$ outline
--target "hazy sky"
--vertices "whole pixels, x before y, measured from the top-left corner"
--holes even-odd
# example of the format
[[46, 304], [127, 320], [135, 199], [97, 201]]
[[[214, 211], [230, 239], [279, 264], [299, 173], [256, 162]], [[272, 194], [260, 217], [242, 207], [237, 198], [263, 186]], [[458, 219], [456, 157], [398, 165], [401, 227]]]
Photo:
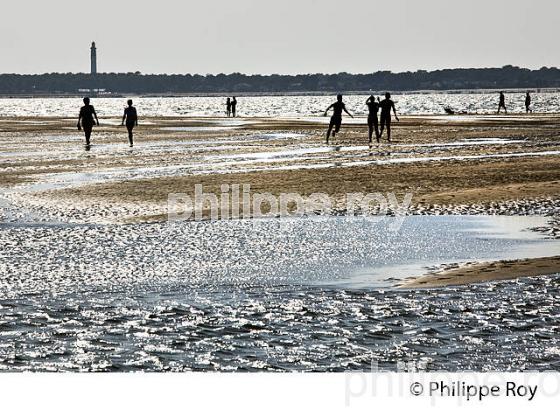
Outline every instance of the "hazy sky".
[[98, 67], [100, 72], [187, 73], [248, 73], [371, 72], [381, 70], [399, 71], [456, 67], [484, 67], [510, 64], [533, 68], [544, 66], [560, 66], [560, 54], [558, 44], [560, 25], [560, 0], [554, 0], [302, 0], [124, 0], [101, 0], [87, 1], [65, 0], [2, 0], [0, 32], [0, 72], [40, 73], [47, 72], [89, 72], [89, 45], [94, 39], [98, 46]]

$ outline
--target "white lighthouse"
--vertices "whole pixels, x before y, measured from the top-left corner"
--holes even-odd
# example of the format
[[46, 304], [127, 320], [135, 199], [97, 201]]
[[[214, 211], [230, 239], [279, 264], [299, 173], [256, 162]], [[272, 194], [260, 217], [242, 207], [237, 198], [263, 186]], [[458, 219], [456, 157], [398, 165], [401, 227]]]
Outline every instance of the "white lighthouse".
[[93, 75], [97, 74], [97, 59], [96, 46], [95, 42], [92, 42], [91, 49], [91, 74]]

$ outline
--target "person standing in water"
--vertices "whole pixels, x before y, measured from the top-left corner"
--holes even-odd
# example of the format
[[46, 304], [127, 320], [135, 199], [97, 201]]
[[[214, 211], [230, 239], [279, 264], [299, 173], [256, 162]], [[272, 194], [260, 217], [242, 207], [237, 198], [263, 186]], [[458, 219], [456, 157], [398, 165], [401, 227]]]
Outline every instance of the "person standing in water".
[[236, 111], [237, 101], [235, 96], [234, 96], [231, 102], [231, 108], [232, 116], [235, 117], [236, 117]]
[[84, 105], [80, 110], [77, 126], [78, 130], [83, 130], [85, 135], [86, 143], [86, 149], [89, 149], [90, 145], [90, 140], [93, 127], [95, 124], [99, 127], [99, 121], [96, 113], [94, 107], [90, 104], [90, 100], [87, 96], [83, 99]]
[[525, 99], [525, 103], [526, 113], [532, 113], [532, 109], [530, 108], [531, 102], [531, 97], [529, 91], [527, 91]]
[[231, 99], [228, 97], [227, 96], [226, 103], [226, 111], [227, 117], [229, 117], [231, 116], [232, 106]]
[[133, 101], [130, 99], [127, 101], [128, 107], [125, 108], [123, 116], [121, 125], [125, 126], [125, 119], [126, 121], [126, 127], [128, 131], [129, 146], [133, 148], [133, 131], [134, 127], [138, 125], [138, 118], [136, 109], [133, 105]]
[[501, 91], [500, 93], [499, 100], [498, 115], [503, 107], [505, 113], [507, 114], [507, 109], [505, 103], [505, 96], [503, 92]]
[[[337, 97], [337, 101], [329, 106], [325, 111], [324, 116], [327, 116], [328, 112], [332, 107], [333, 111], [333, 114], [330, 121], [329, 126], [326, 137], [326, 143], [328, 146], [331, 133], [332, 132], [333, 139], [339, 131], [341, 126], [342, 120], [342, 111], [346, 112], [349, 116], [353, 118], [353, 115], [349, 112], [347, 110], [344, 103], [342, 101], [342, 95], [338, 93]], [[334, 131], [332, 130], [334, 126]]]
[[368, 119], [368, 129], [369, 145], [371, 149], [372, 143], [373, 132], [375, 132], [377, 143], [379, 143], [380, 139], [378, 121], [379, 101], [376, 101], [375, 97], [372, 95], [366, 100], [366, 104], [368, 107], [369, 112]]
[[391, 99], [391, 95], [387, 92], [385, 95], [385, 99], [378, 104], [381, 109], [381, 120], [379, 136], [378, 140], [382, 137], [385, 126], [387, 129], [387, 134], [388, 142], [391, 142], [391, 111], [393, 111], [396, 120], [399, 121], [394, 103]]

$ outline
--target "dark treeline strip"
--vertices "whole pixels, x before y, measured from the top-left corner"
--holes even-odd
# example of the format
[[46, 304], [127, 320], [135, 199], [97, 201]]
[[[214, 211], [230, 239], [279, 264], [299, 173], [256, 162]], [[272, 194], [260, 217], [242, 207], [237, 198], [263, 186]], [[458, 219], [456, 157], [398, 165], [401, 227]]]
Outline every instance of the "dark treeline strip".
[[245, 75], [240, 73], [212, 75], [144, 75], [140, 73], [103, 73], [93, 76], [89, 74], [57, 73], [34, 75], [0, 74], [0, 95], [79, 94], [82, 89], [104, 89], [111, 93], [154, 94], [225, 93], [279, 93], [387, 90], [396, 91], [519, 88], [560, 88], [560, 69], [544, 67], [538, 70], [532, 70], [511, 66], [506, 66], [501, 68], [457, 69], [395, 73], [384, 71], [368, 74], [351, 74], [347, 73], [331, 74], [285, 75]]

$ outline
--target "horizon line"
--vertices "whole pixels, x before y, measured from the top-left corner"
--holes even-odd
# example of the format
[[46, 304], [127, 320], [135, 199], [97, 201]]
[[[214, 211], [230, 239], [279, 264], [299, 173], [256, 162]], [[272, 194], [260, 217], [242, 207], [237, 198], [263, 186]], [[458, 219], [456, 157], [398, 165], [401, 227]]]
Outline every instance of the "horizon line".
[[[133, 71], [111, 72], [97, 72], [95, 75], [128, 74], [150, 76], [154, 75], [181, 76], [204, 76], [202, 77], [226, 75], [227, 76], [232, 75], [255, 76], [288, 76], [325, 75], [338, 75], [342, 74], [355, 75], [370, 75], [380, 73], [402, 74], [423, 72], [428, 73], [432, 73], [444, 71], [471, 70], [486, 70], [512, 68], [531, 71], [539, 71], [545, 69], [560, 69], [559, 67], [553, 66], [543, 66], [539, 68], [530, 68], [507, 64], [500, 67], [459, 67], [432, 69], [431, 70], [421, 69], [402, 71], [380, 70], [369, 72], [351, 72], [347, 71], [331, 72], [312, 72], [291, 74], [285, 73], [245, 73], [237, 71], [227, 73], [223, 72], [217, 73], [204, 73], [206, 74], [196, 73], [163, 72], [155, 73], [144, 73], [139, 70]], [[9, 75], [36, 76], [56, 74], [73, 75], [93, 75], [89, 72], [67, 72], [53, 71], [51, 72], [22, 73], [12, 72], [6, 72], [0, 73], [0, 75]]]

